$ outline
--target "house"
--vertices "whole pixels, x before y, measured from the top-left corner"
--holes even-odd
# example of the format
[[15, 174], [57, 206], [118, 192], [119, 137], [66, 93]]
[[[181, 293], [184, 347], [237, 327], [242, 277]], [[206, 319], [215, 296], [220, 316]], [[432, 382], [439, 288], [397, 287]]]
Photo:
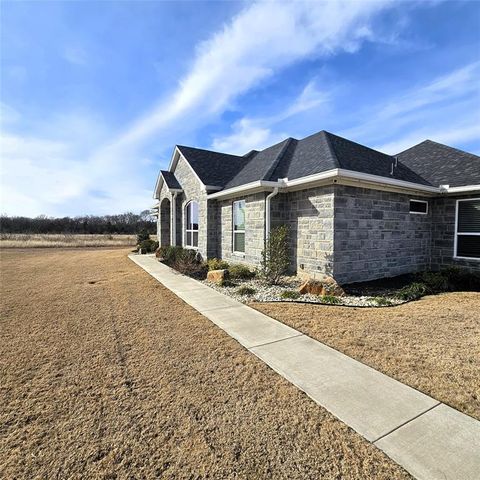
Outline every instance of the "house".
[[429, 269], [437, 269], [453, 264], [480, 271], [480, 157], [451, 147], [427, 140], [396, 155], [391, 156], [322, 130], [301, 140], [290, 138], [260, 151], [253, 150], [241, 156], [176, 145], [169, 168], [159, 173], [154, 196], [159, 202], [154, 206], [158, 214], [158, 234], [160, 245], [180, 245], [197, 250], [203, 258], [219, 257], [229, 261], [258, 265], [270, 229], [280, 224], [287, 224], [290, 228], [291, 271], [303, 276], [318, 277], [329, 274], [340, 283], [364, 281]]

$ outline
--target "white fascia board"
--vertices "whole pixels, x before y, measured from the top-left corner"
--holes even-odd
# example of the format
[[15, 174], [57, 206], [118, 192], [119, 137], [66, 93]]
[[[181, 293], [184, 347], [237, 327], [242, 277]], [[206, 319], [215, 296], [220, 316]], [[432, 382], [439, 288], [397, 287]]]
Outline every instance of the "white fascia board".
[[161, 190], [163, 182], [163, 177], [161, 174], [161, 172], [159, 172], [156, 182], [155, 187], [153, 194], [153, 198], [156, 199], [160, 198], [159, 197], [159, 193]]
[[216, 193], [210, 194], [206, 197], [209, 199], [223, 198], [225, 197], [234, 196], [238, 194], [246, 193], [250, 193], [253, 191], [257, 190], [274, 189], [272, 188], [283, 186], [283, 183], [277, 182], [266, 181], [260, 180], [262, 181], [257, 181], [235, 187], [230, 188]]
[[[158, 175], [153, 197], [154, 198], [158, 199], [159, 197], [159, 193], [163, 184], [163, 177], [160, 170]], [[175, 145], [175, 148], [172, 154], [168, 169], [171, 172], [173, 172], [172, 168], [178, 161], [178, 156], [180, 153]]]
[[339, 169], [333, 169], [327, 171], [316, 174], [311, 175], [292, 180], [286, 180], [284, 184], [287, 188], [292, 187], [307, 185], [308, 184], [330, 179], [338, 176]]
[[440, 193], [439, 187], [428, 186], [406, 181], [388, 178], [381, 176], [341, 169], [338, 169], [338, 176], [342, 178], [352, 179], [358, 181], [359, 183], [372, 184], [377, 184], [391, 186], [409, 190], [425, 192], [436, 194]]
[[467, 186], [452, 187], [448, 187], [450, 188], [446, 189], [446, 193], [451, 194], [460, 193], [464, 193], [480, 191], [480, 185], [465, 185]]
[[[445, 191], [438, 187], [418, 184], [416, 183], [365, 173], [342, 169], [333, 169], [321, 173], [307, 176], [292, 180], [274, 182], [266, 181], [258, 181], [232, 188], [208, 195], [208, 198], [219, 198], [231, 196], [245, 192], [262, 189], [272, 189], [276, 187], [282, 187], [287, 190], [299, 189], [299, 187], [306, 187], [310, 184], [320, 183], [338, 178], [340, 184], [342, 179], [348, 180], [355, 185], [363, 185], [367, 188], [372, 188], [373, 185], [379, 187], [404, 190], [412, 192], [417, 192], [427, 195], [438, 195]], [[454, 187], [449, 188], [445, 192], [451, 194], [480, 191], [480, 185], [468, 185], [470, 186]]]

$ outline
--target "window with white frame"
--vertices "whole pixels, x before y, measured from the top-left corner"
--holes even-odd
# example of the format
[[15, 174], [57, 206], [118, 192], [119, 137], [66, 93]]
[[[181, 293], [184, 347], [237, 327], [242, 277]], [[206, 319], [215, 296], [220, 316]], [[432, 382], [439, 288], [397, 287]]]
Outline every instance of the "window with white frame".
[[185, 227], [185, 244], [187, 247], [191, 247], [198, 248], [198, 237], [199, 217], [199, 213], [198, 202], [192, 201], [186, 205], [185, 210], [185, 216], [186, 220]]
[[428, 212], [428, 202], [423, 200], [410, 200], [410, 203], [409, 212], [415, 214], [427, 214]]
[[233, 202], [233, 251], [243, 253], [245, 252], [245, 200], [241, 200]]
[[458, 258], [476, 259], [480, 259], [480, 198], [473, 199], [457, 200], [456, 209], [456, 223], [454, 249], [454, 256]]

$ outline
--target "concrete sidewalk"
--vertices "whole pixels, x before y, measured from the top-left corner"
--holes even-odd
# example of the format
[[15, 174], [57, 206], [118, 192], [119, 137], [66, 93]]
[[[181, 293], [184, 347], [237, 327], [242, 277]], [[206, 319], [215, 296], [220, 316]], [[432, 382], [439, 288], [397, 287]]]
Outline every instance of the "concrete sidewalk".
[[178, 273], [157, 261], [153, 255], [133, 255], [129, 258], [182, 299], [222, 329], [273, 369], [308, 395], [316, 402], [377, 446], [418, 479], [480, 480], [480, 422], [329, 347], [283, 324], [192, 279]]

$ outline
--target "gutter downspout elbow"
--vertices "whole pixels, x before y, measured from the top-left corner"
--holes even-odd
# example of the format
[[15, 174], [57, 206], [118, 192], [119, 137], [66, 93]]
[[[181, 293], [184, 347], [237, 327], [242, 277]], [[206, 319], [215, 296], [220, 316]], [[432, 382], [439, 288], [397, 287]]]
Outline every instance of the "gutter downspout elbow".
[[266, 197], [266, 220], [265, 222], [266, 226], [265, 237], [265, 241], [267, 241], [269, 237], [270, 233], [271, 221], [271, 211], [270, 207], [271, 203], [271, 199], [276, 196], [279, 192], [279, 187], [274, 187], [273, 191]]

